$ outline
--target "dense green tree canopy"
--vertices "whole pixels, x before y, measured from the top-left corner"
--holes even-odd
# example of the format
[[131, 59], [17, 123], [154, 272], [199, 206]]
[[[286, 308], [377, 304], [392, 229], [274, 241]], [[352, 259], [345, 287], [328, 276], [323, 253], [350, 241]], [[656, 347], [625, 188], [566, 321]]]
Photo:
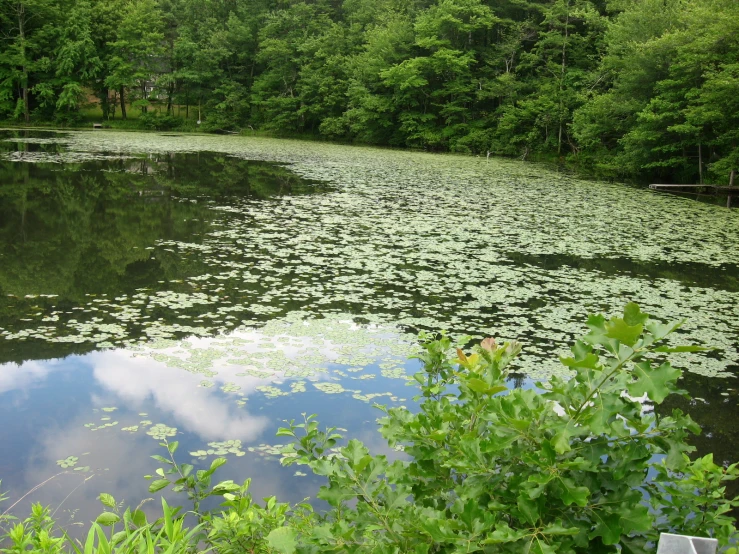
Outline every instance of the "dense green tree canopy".
[[205, 130], [261, 129], [284, 134], [311, 134], [341, 140], [481, 154], [492, 153], [528, 158], [568, 160], [603, 177], [726, 183], [739, 164], [739, 4], [732, 0], [137, 0], [0, 0], [0, 119], [74, 122], [90, 97], [98, 97], [104, 117], [127, 117], [131, 108], [142, 114], [156, 104], [163, 117], [197, 116]]

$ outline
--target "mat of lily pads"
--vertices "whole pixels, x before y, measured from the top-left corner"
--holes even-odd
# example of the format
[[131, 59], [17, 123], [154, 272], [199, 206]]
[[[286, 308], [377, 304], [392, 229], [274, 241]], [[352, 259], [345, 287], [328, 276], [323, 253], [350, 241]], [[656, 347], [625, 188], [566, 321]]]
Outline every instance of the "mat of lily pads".
[[[285, 418], [300, 418], [300, 411], [318, 412], [323, 423], [345, 426], [380, 450], [372, 404], [413, 405], [409, 378], [420, 364], [406, 360], [417, 351], [417, 332], [445, 329], [454, 335], [522, 340], [525, 348], [517, 366], [520, 384], [566, 372], [556, 359], [583, 330], [588, 312], [616, 312], [631, 300], [660, 320], [686, 319], [680, 339], [719, 348], [710, 354], [681, 354], [674, 362], [692, 373], [688, 384], [700, 391], [697, 409], [712, 402], [731, 423], [738, 406], [733, 381], [739, 362], [739, 212], [622, 184], [585, 181], [540, 165], [513, 161], [258, 138], [104, 132], [0, 134], [0, 166], [8, 172], [43, 166], [49, 185], [39, 184], [35, 194], [57, 195], [66, 212], [59, 226], [70, 225], [87, 183], [98, 188], [108, 186], [94, 175], [106, 174], [122, 197], [99, 211], [121, 228], [106, 229], [105, 246], [90, 265], [110, 262], [113, 268], [156, 263], [158, 273], [139, 272], [137, 286], [110, 274], [118, 289], [69, 287], [68, 279], [84, 281], [84, 260], [68, 271], [63, 257], [37, 258], [16, 222], [34, 205], [16, 185], [0, 185], [5, 210], [16, 214], [0, 235], [0, 344], [5, 364], [0, 366], [0, 396], [25, 410], [40, 402], [56, 402], [72, 413], [56, 425], [21, 418], [5, 403], [15, 431], [8, 452], [31, 451], [10, 470], [26, 473], [27, 483], [38, 483], [56, 469], [86, 479], [105, 471], [121, 483], [120, 458], [128, 461], [124, 492], [151, 467], [130, 461], [157, 452], [159, 441], [182, 441], [182, 455], [202, 465], [221, 455], [243, 464], [274, 463], [281, 451], [274, 432]], [[258, 178], [276, 181], [258, 194], [225, 194], [224, 178], [237, 182], [245, 160], [259, 162]], [[131, 201], [163, 221], [131, 239], [128, 221], [145, 229], [147, 218], [114, 220]], [[177, 187], [182, 163], [195, 163], [200, 154], [209, 161], [197, 184]], [[264, 488], [283, 486], [285, 477], [310, 477], [251, 465], [235, 474], [271, 475]], [[82, 378], [94, 383], [84, 395], [65, 383], [66, 374], [79, 389]], [[33, 248], [56, 248], [62, 257], [69, 245], [50, 240]], [[78, 192], [66, 181], [50, 180], [66, 171]], [[28, 447], [35, 433], [42, 446]], [[725, 383], [715, 392], [707, 381]]]

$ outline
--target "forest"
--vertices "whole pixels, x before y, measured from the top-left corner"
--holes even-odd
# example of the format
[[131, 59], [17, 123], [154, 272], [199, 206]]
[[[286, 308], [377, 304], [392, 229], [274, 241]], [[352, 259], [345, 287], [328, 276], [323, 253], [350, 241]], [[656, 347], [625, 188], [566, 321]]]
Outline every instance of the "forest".
[[656, 182], [732, 184], [739, 161], [739, 1], [724, 0], [0, 0], [0, 120], [15, 124], [44, 123], [69, 126], [86, 124], [90, 105], [99, 105], [99, 121], [137, 117], [136, 125], [158, 129], [265, 132], [285, 136], [313, 136], [337, 141], [567, 163], [599, 178]]

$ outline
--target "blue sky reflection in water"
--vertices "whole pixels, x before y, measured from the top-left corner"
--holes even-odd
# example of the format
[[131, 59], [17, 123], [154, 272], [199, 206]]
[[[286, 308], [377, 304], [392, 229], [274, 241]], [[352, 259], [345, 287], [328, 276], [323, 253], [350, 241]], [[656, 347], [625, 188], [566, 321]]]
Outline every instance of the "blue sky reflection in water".
[[[372, 432], [378, 412], [370, 407], [369, 398], [356, 399], [352, 395], [384, 394], [378, 400], [399, 402], [398, 397], [385, 397], [391, 390], [402, 396], [410, 391], [401, 380], [379, 384], [382, 369], [372, 363], [363, 369], [358, 379], [342, 379], [343, 386], [337, 384], [336, 366], [329, 361], [338, 355], [322, 341], [308, 340], [299, 345], [319, 349], [326, 355], [325, 370], [316, 371], [310, 378], [259, 377], [244, 375], [245, 367], [215, 360], [210, 369], [218, 374], [209, 380], [153, 359], [165, 349], [135, 351], [114, 349], [49, 361], [36, 361], [0, 366], [0, 419], [3, 423], [3, 480], [15, 497], [62, 470], [57, 463], [73, 455], [78, 458], [76, 465], [32, 496], [55, 507], [75, 486], [92, 477], [74, 496], [67, 508], [77, 507], [86, 518], [94, 517], [100, 489], [133, 503], [147, 496], [147, 485], [142, 476], [155, 470], [158, 463], [148, 457], [161, 451], [156, 438], [147, 433], [160, 424], [176, 430], [176, 434], [167, 439], [181, 441], [180, 458], [204, 465], [222, 453], [211, 444], [240, 440], [240, 452], [225, 454], [230, 460], [221, 477], [239, 479], [252, 476], [258, 496], [276, 494], [296, 502], [315, 493], [315, 481], [277, 464], [275, 432], [285, 418], [300, 418], [300, 412], [322, 411], [330, 420], [382, 450], [381, 438]], [[218, 339], [200, 338], [184, 342], [199, 351], [224, 352], [224, 344], [238, 344], [241, 355], [258, 354], [260, 348], [245, 348], [244, 343], [259, 344], [260, 331], [231, 333]], [[292, 336], [284, 346], [288, 356], [301, 353]], [[326, 412], [326, 389], [331, 395], [330, 412]], [[211, 450], [211, 455], [193, 456], [188, 453]], [[177, 347], [166, 349], [176, 353]], [[274, 336], [268, 342], [274, 346]]]
[[[322, 423], [339, 426], [382, 451], [371, 403], [408, 404], [414, 392], [405, 382], [418, 365], [407, 361], [418, 328], [522, 339], [526, 347], [518, 370], [537, 379], [562, 370], [555, 357], [582, 329], [587, 312], [617, 310], [632, 299], [660, 319], [688, 318], [684, 338], [724, 349], [710, 356], [684, 355], [685, 384], [697, 400], [663, 406], [685, 408], [708, 430], [696, 443], [722, 460], [735, 458], [737, 401], [734, 380], [739, 352], [738, 212], [613, 184], [583, 182], [532, 164], [238, 137], [182, 137], [128, 133], [48, 133], [8, 131], [0, 137], [0, 477], [14, 498], [61, 470], [68, 471], [29, 497], [56, 507], [72, 492], [59, 511], [80, 507], [76, 520], [93, 518], [99, 507], [94, 499], [101, 490], [134, 504], [147, 495], [144, 474], [153, 472], [159, 433], [179, 439], [182, 459], [204, 465], [225, 449], [230, 461], [222, 473], [224, 479], [253, 477], [257, 493], [296, 501], [315, 492], [317, 482], [276, 464], [274, 433], [282, 420], [316, 412]], [[62, 469], [58, 463], [71, 456], [73, 465]]]

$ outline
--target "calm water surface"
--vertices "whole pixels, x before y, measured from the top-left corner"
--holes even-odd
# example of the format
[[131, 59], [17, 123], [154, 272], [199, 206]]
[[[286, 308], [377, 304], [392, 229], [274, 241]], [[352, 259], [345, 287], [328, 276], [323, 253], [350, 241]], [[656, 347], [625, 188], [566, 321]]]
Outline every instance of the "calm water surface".
[[[276, 430], [283, 422], [309, 412], [361, 439], [376, 452], [388, 451], [376, 429], [374, 403], [411, 406], [414, 392], [406, 380], [419, 366], [408, 359], [419, 329], [521, 338], [528, 346], [519, 371], [540, 378], [556, 370], [556, 355], [580, 331], [587, 312], [617, 309], [633, 298], [659, 317], [689, 317], [684, 337], [723, 349], [709, 356], [684, 358], [684, 385], [697, 399], [670, 401], [660, 411], [679, 407], [690, 412], [706, 431], [694, 443], [724, 461], [737, 460], [737, 396], [735, 391], [739, 338], [737, 215], [723, 208], [607, 184], [583, 183], [527, 165], [503, 162], [493, 168], [480, 160], [451, 158], [434, 167], [444, 157], [278, 141], [156, 135], [0, 131], [0, 480], [13, 500], [50, 479], [18, 506], [35, 500], [52, 506], [64, 523], [87, 521], [100, 512], [96, 496], [105, 491], [132, 505], [147, 497], [145, 475], [156, 470], [161, 438], [180, 441], [180, 459], [202, 467], [221, 454], [230, 458], [221, 478], [253, 479], [255, 494], [295, 501], [315, 495], [319, 481], [278, 465]], [[533, 386], [533, 379], [521, 378], [517, 386]], [[695, 232], [679, 236], [691, 221]]]

